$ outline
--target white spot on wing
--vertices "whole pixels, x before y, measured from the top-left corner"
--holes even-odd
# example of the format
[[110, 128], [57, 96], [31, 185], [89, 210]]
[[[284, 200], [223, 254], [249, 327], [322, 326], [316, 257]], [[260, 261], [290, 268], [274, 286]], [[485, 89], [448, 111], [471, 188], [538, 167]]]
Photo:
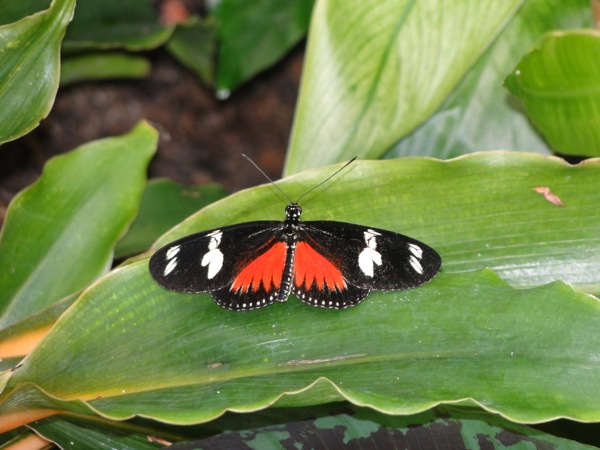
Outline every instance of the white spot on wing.
[[420, 247], [415, 244], [409, 243], [408, 246], [409, 250], [414, 256], [420, 260], [421, 259], [423, 254], [423, 250]]
[[180, 245], [176, 245], [168, 249], [166, 254], [166, 258], [170, 260], [178, 254], [180, 250]]
[[165, 268], [163, 274], [163, 276], [167, 276], [168, 275], [174, 270], [177, 265], [177, 258], [172, 258], [168, 263]]
[[204, 254], [200, 264], [204, 267], [208, 266], [207, 278], [211, 279], [215, 277], [221, 269], [223, 265], [224, 256], [218, 247], [222, 239], [223, 233], [219, 230], [215, 230], [206, 236], [210, 236], [210, 240], [208, 246], [209, 251], [205, 254]]
[[358, 263], [361, 270], [367, 277], [374, 277], [374, 265], [382, 265], [382, 258], [380, 253], [376, 249], [377, 246], [376, 237], [382, 234], [373, 230], [369, 229], [364, 232], [364, 237], [366, 246], [359, 255]]
[[414, 270], [420, 274], [423, 274], [423, 269], [421, 264], [419, 260], [413, 255], [411, 255], [409, 259], [410, 263]]

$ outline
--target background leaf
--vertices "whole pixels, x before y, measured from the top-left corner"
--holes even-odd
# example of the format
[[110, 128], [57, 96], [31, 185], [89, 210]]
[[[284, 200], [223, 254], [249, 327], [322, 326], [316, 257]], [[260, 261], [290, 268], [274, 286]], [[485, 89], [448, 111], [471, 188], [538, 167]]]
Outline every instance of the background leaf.
[[192, 17], [184, 23], [178, 24], [173, 34], [167, 43], [167, 48], [171, 54], [183, 64], [192, 70], [198, 75], [203, 82], [212, 87], [215, 83], [215, 57], [217, 50], [217, 25], [216, 21], [208, 19], [203, 21], [196, 17]]
[[[515, 448], [530, 448], [588, 449], [595, 448], [543, 433], [534, 428], [512, 423], [496, 415], [467, 408], [439, 407], [431, 411], [411, 416], [395, 416], [385, 415], [369, 409], [336, 403], [319, 407], [295, 408], [301, 412], [285, 409], [276, 409], [271, 412], [272, 425], [248, 428], [248, 424], [239, 431], [227, 432], [194, 442], [176, 444], [170, 447], [174, 450], [192, 449], [249, 448], [258, 446], [262, 449], [305, 448], [337, 449], [343, 446], [349, 448], [389, 449], [395, 448], [412, 449], [472, 449], [481, 449], [487, 445], [490, 449]], [[231, 430], [231, 414], [223, 420], [217, 419], [220, 429]], [[252, 421], [247, 415], [239, 416], [237, 422]], [[281, 417], [292, 417], [290, 421], [281, 424]], [[268, 416], [270, 412], [266, 412], [255, 416]], [[294, 419], [303, 413], [305, 419]]]
[[127, 233], [119, 242], [115, 250], [115, 257], [120, 258], [142, 252], [148, 249], [154, 241], [171, 228], [205, 206], [227, 196], [223, 187], [216, 185], [192, 186], [184, 186], [167, 179], [155, 179], [149, 181], [143, 194], [139, 213]]
[[584, 156], [600, 156], [600, 58], [600, 32], [593, 30], [581, 30], [568, 32], [556, 32], [545, 37], [536, 49], [522, 59], [512, 73], [506, 80], [506, 84], [512, 94], [520, 99], [532, 120], [556, 150], [565, 154]]
[[61, 75], [60, 82], [61, 86], [87, 80], [95, 80], [117, 78], [141, 78], [146, 76], [150, 69], [150, 62], [144, 57], [128, 55], [123, 53], [95, 53], [69, 57], [64, 60], [61, 69]]
[[113, 247], [135, 216], [145, 182], [146, 167], [155, 150], [158, 133], [147, 124], [141, 124], [126, 136], [96, 141], [64, 155], [56, 157], [46, 164], [43, 174], [38, 181], [15, 197], [9, 206], [5, 222], [0, 234], [0, 327], [5, 327], [85, 287], [108, 269], [111, 263]]
[[134, 51], [144, 50], [156, 48], [167, 41], [173, 32], [173, 27], [161, 24], [153, 4], [145, 0], [96, 0], [78, 2], [73, 22], [68, 29], [62, 51], [70, 52], [93, 49], [122, 48]]
[[218, 30], [220, 47], [217, 71], [217, 89], [221, 97], [226, 97], [233, 88], [278, 60], [306, 34], [314, 0], [288, 0], [284, 2], [277, 0], [255, 0], [251, 2], [244, 0], [222, 0], [216, 4], [213, 14], [219, 24]]
[[531, 124], [521, 107], [502, 85], [504, 78], [516, 65], [522, 55], [531, 49], [544, 33], [555, 29], [591, 26], [590, 3], [586, 0], [566, 1], [560, 0], [527, 0], [491, 45], [447, 99], [439, 110], [416, 130], [402, 139], [385, 156], [396, 157], [410, 155], [427, 155], [442, 158], [449, 158], [472, 152], [484, 150], [505, 149], [550, 153], [551, 149]]
[[54, 0], [49, 9], [24, 18], [17, 22], [0, 27], [0, 52], [2, 59], [0, 66], [0, 135], [0, 143], [15, 139], [36, 127], [49, 112], [53, 104], [59, 81], [59, 54], [61, 42], [68, 24], [73, 14], [75, 0], [58, 1]]
[[285, 169], [286, 174], [336, 161], [347, 160], [356, 155], [366, 158], [379, 158], [399, 139], [414, 129], [436, 110], [515, 12], [521, 2], [517, 0], [489, 3], [461, 0], [445, 4], [441, 9], [439, 1], [355, 0], [324, 0], [317, 3], [313, 17], [301, 87]]

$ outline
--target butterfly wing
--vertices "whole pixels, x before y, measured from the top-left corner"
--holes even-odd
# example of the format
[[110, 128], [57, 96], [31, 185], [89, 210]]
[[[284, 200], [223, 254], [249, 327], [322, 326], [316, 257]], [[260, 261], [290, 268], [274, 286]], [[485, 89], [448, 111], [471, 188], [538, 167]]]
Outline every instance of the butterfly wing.
[[281, 277], [277, 278], [278, 274], [283, 271], [286, 252], [285, 246], [281, 239], [281, 223], [273, 221], [259, 221], [246, 223], [210, 230], [184, 237], [161, 248], [150, 258], [149, 269], [152, 276], [161, 286], [172, 291], [193, 293], [210, 292], [219, 305], [231, 309], [240, 310], [266, 306], [274, 301], [272, 293], [278, 286]]
[[441, 265], [441, 259], [437, 252], [430, 247], [412, 238], [390, 231], [346, 223], [330, 221], [304, 222], [299, 234], [295, 260], [294, 293], [302, 300], [313, 305], [331, 308], [343, 308], [354, 305], [361, 301], [370, 290], [398, 290], [416, 287], [430, 280], [438, 271]]

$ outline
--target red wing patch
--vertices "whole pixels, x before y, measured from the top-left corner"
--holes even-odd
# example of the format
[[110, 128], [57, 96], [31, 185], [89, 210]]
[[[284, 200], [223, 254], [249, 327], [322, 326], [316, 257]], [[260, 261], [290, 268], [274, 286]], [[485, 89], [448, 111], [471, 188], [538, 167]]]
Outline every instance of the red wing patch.
[[282, 279], [286, 256], [286, 245], [282, 242], [277, 242], [266, 251], [246, 265], [242, 270], [235, 278], [231, 286], [230, 290], [237, 293], [258, 292], [262, 281], [264, 292], [269, 292], [273, 289], [278, 290]]
[[342, 291], [346, 289], [347, 285], [344, 277], [340, 270], [330, 261], [305, 242], [298, 242], [295, 254], [295, 287], [300, 288], [304, 285], [307, 290], [311, 289], [314, 283], [318, 291], [322, 292], [326, 286], [329, 291]]

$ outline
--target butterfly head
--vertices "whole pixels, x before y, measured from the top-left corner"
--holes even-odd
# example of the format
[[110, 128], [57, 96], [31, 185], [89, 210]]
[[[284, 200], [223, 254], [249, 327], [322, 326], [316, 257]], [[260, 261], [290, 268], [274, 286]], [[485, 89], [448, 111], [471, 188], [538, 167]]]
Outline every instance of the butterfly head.
[[287, 205], [285, 210], [286, 216], [286, 221], [287, 221], [293, 224], [298, 224], [300, 221], [300, 217], [302, 212], [302, 208], [296, 203], [289, 203], [291, 204]]

